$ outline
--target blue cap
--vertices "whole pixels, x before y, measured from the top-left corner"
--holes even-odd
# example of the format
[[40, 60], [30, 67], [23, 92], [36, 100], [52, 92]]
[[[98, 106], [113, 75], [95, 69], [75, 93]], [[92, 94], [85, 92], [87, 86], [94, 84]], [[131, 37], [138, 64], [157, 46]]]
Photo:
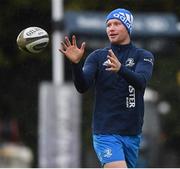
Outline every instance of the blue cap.
[[126, 28], [129, 34], [131, 34], [132, 30], [133, 22], [133, 16], [130, 11], [129, 11], [125, 9], [119, 8], [117, 9], [116, 9], [110, 12], [108, 15], [106, 19], [106, 22], [108, 22], [108, 20], [113, 19], [117, 19], [121, 21], [122, 23]]

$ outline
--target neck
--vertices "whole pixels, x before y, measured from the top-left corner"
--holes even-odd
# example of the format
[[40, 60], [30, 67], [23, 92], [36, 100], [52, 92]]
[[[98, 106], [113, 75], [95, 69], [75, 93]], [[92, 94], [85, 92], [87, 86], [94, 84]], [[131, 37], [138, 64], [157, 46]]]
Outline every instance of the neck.
[[132, 45], [131, 41], [130, 41], [126, 43], [111, 43], [110, 47], [111, 45], [111, 48], [119, 48], [117, 49], [122, 48], [123, 49], [131, 47]]
[[127, 38], [123, 41], [118, 44], [120, 45], [126, 45], [130, 43], [131, 41], [129, 35], [128, 38]]

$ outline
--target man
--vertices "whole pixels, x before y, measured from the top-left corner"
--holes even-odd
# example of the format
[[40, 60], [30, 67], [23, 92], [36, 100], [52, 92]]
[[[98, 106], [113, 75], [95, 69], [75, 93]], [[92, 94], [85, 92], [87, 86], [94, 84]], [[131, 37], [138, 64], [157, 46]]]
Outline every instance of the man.
[[133, 17], [131, 13], [127, 10], [119, 8], [110, 12], [106, 19], [106, 31], [110, 42], [110, 46], [103, 49], [98, 49], [90, 54], [85, 61], [84, 65], [80, 62], [84, 54], [85, 46], [85, 42], [82, 43], [80, 48], [77, 47], [76, 42], [76, 37], [72, 35], [72, 42], [70, 42], [69, 38], [65, 36], [65, 42], [61, 42], [62, 48], [58, 49], [72, 62], [73, 78], [77, 90], [82, 93], [88, 90], [93, 85], [95, 85], [95, 103], [93, 115], [93, 143], [95, 151], [102, 165], [103, 166], [109, 168], [116, 168], [135, 167], [138, 156], [138, 152], [140, 141], [140, 135], [142, 130], [144, 111], [144, 102], [143, 97], [146, 85], [152, 74], [153, 64], [154, 58], [152, 54], [146, 50], [135, 47], [132, 43], [130, 37], [132, 29]]

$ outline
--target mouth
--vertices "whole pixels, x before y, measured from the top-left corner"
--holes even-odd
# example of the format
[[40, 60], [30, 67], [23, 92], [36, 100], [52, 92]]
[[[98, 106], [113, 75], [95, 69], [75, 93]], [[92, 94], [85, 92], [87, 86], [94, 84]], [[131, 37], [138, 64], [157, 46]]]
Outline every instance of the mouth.
[[114, 38], [118, 35], [116, 34], [109, 34], [109, 35], [110, 38]]

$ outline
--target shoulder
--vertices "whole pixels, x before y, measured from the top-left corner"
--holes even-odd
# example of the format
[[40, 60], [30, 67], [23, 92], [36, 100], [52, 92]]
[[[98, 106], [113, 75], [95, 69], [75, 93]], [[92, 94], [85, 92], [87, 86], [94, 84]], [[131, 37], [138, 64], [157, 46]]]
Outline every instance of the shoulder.
[[107, 53], [110, 48], [109, 47], [105, 47], [105, 48], [96, 49], [93, 53], [98, 54], [96, 55], [101, 54]]
[[145, 49], [141, 48], [135, 47], [137, 54], [138, 55], [141, 57], [146, 57], [151, 58], [155, 59], [154, 58], [153, 54], [149, 51]]
[[145, 49], [137, 47], [133, 44], [133, 47], [132, 48], [134, 53], [134, 57], [138, 59], [139, 60], [150, 59], [153, 63], [154, 59], [154, 55], [149, 51]]
[[136, 49], [137, 53], [136, 53], [138, 58], [140, 58], [137, 60], [142, 61], [145, 63], [151, 63], [153, 66], [154, 62], [154, 58], [153, 54], [149, 51], [145, 49], [141, 48], [137, 48], [136, 46]]
[[105, 48], [97, 49], [90, 53], [87, 58], [100, 58], [97, 56], [104, 56], [102, 55], [106, 56], [107, 56], [107, 55], [109, 48], [107, 47]]

